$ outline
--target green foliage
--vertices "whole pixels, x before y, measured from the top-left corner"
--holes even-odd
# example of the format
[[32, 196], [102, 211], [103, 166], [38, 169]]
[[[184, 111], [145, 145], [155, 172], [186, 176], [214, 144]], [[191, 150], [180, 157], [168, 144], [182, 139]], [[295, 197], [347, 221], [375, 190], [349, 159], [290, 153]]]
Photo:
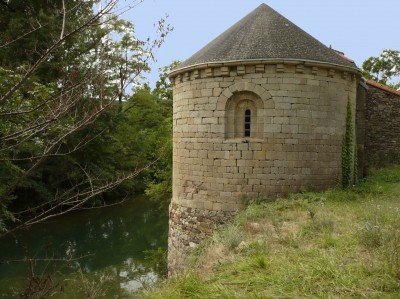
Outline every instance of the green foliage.
[[[172, 107], [171, 86], [163, 72], [156, 91], [141, 87], [141, 72], [149, 70], [147, 62], [152, 56], [151, 51], [154, 46], [158, 47], [170, 29], [162, 22], [159, 29], [161, 40], [154, 41], [155, 45], [135, 39], [134, 25], [128, 21], [120, 19], [113, 9], [118, 1], [111, 1], [109, 10], [97, 13], [97, 1], [41, 1], [11, 0], [6, 2], [12, 9], [0, 4], [0, 83], [0, 229], [7, 230], [10, 221], [24, 220], [38, 216], [35, 220], [86, 205], [104, 204], [111, 196], [121, 198], [133, 192], [148, 189], [148, 194], [155, 198], [160, 198], [171, 192], [172, 154]], [[127, 86], [135, 88], [132, 96], [126, 92]]]
[[[0, 14], [2, 17], [0, 23], [1, 30], [0, 35], [0, 42], [1, 46], [0, 55], [0, 65], [7, 69], [16, 70], [24, 70], [29, 66], [33, 65], [41, 56], [49, 48], [59, 39], [63, 21], [62, 10], [62, 1], [50, 0], [46, 1], [34, 0], [30, 1], [22, 0], [11, 0], [7, 2], [13, 10], [8, 9], [4, 6], [0, 4]], [[79, 35], [75, 35], [65, 41], [62, 48], [53, 51], [51, 58], [42, 63], [32, 77], [32, 80], [42, 83], [54, 82], [54, 79], [64, 77], [71, 65], [78, 64], [83, 54], [87, 53], [102, 38], [99, 35], [101, 31], [98, 27], [94, 26], [87, 30], [85, 36]], [[75, 1], [73, 4], [67, 3], [68, 14], [66, 16], [64, 33], [66, 34], [70, 32], [81, 25], [93, 16], [93, 6], [96, 1]]]
[[129, 130], [136, 135], [135, 139], [131, 141], [131, 146], [137, 153], [141, 153], [141, 161], [155, 162], [143, 173], [143, 180], [146, 186], [146, 194], [155, 199], [163, 199], [171, 193], [172, 175], [172, 100], [168, 101], [160, 101], [150, 90], [145, 88], [137, 92], [126, 104], [126, 108], [123, 112], [129, 114], [132, 120], [129, 124], [129, 128], [119, 131], [125, 135], [126, 130]]
[[364, 61], [362, 66], [363, 72], [363, 76], [367, 78], [388, 86], [396, 90], [400, 88], [400, 82], [396, 83], [390, 82], [392, 80], [396, 78], [400, 75], [400, 51], [388, 49], [384, 49], [379, 57], [371, 57]]
[[372, 170], [371, 173], [374, 179], [372, 182], [379, 183], [400, 183], [400, 172], [398, 171], [398, 167], [389, 167], [391, 168], [387, 168], [379, 170]]
[[168, 78], [168, 76], [171, 72], [174, 69], [178, 66], [180, 62], [178, 61], [174, 61], [169, 65], [159, 69], [160, 77], [159, 75], [159, 80], [157, 80], [155, 90], [154, 88], [154, 93], [155, 93], [159, 100], [167, 101], [171, 101], [173, 97], [172, 91], [172, 87], [171, 83]]

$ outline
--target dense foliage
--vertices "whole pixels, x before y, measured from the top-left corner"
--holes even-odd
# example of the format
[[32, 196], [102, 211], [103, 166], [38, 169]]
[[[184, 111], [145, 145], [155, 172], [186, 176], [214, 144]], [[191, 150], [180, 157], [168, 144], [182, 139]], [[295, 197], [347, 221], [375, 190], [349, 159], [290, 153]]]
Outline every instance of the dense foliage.
[[400, 51], [396, 50], [386, 49], [385, 48], [379, 57], [371, 57], [366, 60], [362, 65], [363, 71], [363, 76], [367, 78], [388, 86], [396, 90], [400, 89], [400, 83], [398, 79], [400, 75]]
[[148, 194], [158, 197], [170, 190], [172, 113], [172, 102], [168, 84], [164, 73], [154, 92], [141, 83], [143, 71], [149, 70], [148, 61], [153, 58], [152, 49], [160, 46], [170, 29], [163, 19], [159, 24], [160, 40], [142, 42], [135, 38], [133, 24], [119, 18], [115, 12], [118, 1], [91, 1], [83, 0], [69, 1], [9, 0], [0, 5], [0, 96], [0, 230], [4, 233], [12, 227], [29, 224], [88, 205], [105, 204], [112, 195], [122, 199], [132, 192], [149, 188]]

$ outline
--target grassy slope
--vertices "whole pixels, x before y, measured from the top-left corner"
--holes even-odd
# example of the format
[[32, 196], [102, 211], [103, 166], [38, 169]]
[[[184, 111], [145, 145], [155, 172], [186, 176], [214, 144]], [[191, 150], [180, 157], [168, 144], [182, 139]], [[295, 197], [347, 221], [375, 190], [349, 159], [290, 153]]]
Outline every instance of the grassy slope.
[[149, 298], [400, 298], [400, 167], [376, 172], [367, 180], [354, 189], [345, 191], [333, 190], [321, 193], [296, 194], [286, 199], [280, 199], [274, 202], [254, 202], [231, 223], [218, 230], [213, 237], [199, 247], [193, 255], [191, 271], [177, 279], [166, 281], [160, 288], [140, 295]]

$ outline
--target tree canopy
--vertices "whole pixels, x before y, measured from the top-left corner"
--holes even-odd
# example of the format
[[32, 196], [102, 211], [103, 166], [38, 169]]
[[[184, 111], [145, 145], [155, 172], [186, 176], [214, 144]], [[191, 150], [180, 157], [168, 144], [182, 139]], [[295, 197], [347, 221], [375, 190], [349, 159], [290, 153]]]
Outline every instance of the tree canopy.
[[[107, 192], [114, 192], [121, 196], [153, 184], [157, 185], [170, 177], [155, 170], [159, 164], [168, 163], [170, 153], [171, 119], [172, 108], [168, 86], [165, 81], [153, 92], [141, 82], [142, 72], [149, 70], [148, 62], [153, 58], [152, 50], [161, 45], [165, 37], [172, 29], [163, 20], [159, 22], [159, 38], [153, 41], [141, 41], [135, 38], [134, 24], [118, 17], [117, 0], [100, 1], [80, 0], [73, 1], [57, 0], [40, 1], [9, 0], [0, 5], [0, 83], [0, 230], [7, 233], [13, 227], [30, 224], [88, 205], [103, 203], [107, 200]], [[127, 88], [133, 88], [133, 95]]]
[[400, 74], [400, 51], [398, 50], [385, 49], [379, 57], [371, 57], [364, 61], [362, 66], [363, 72], [363, 76], [367, 78], [388, 86], [396, 90], [400, 90], [400, 82], [399, 78]]

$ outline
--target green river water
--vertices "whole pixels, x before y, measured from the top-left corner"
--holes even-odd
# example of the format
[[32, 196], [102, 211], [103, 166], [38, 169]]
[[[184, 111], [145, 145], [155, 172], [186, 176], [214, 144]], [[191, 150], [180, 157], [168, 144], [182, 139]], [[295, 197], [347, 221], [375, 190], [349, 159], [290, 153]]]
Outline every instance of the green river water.
[[[90, 292], [106, 298], [129, 298], [129, 293], [150, 285], [159, 279], [159, 273], [145, 255], [144, 251], [160, 248], [165, 250], [167, 246], [168, 216], [167, 208], [160, 209], [157, 204], [151, 202], [142, 196], [121, 204], [99, 209], [83, 210], [67, 214], [33, 226], [29, 230], [19, 231], [13, 236], [3, 237], [0, 241], [0, 298], [19, 298], [19, 293], [29, 285], [27, 278], [31, 273], [46, 280], [49, 285], [57, 285], [53, 292], [63, 289], [54, 298], [84, 298]], [[55, 259], [70, 259], [70, 262], [56, 262]], [[26, 259], [35, 259], [33, 263], [22, 261]], [[52, 274], [46, 279], [48, 273]]]

